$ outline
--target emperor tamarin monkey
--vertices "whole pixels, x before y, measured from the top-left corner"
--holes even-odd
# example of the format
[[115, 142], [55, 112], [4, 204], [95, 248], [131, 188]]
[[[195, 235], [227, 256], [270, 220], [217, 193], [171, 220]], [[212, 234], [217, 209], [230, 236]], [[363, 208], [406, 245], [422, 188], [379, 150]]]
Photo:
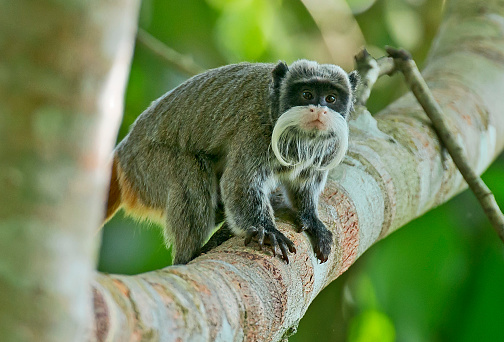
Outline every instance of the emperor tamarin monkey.
[[338, 66], [300, 60], [288, 67], [283, 61], [277, 64], [258, 64], [244, 63], [225, 66], [194, 76], [157, 100], [139, 116], [128, 134], [115, 149], [111, 182], [106, 215], [107, 220], [121, 207], [135, 216], [151, 219], [164, 225], [167, 245], [173, 245], [174, 264], [186, 263], [195, 257], [215, 227], [217, 210], [223, 207], [226, 223], [235, 235], [244, 236], [247, 245], [254, 237], [261, 248], [266, 239], [275, 255], [279, 248], [283, 258], [288, 262], [288, 252], [295, 252], [294, 244], [276, 228], [269, 194], [281, 184], [297, 215], [297, 223], [310, 235], [317, 258], [323, 263], [327, 260], [332, 244], [332, 234], [319, 219], [317, 211], [318, 199], [326, 181], [328, 170], [339, 164], [348, 149], [348, 128], [346, 119], [352, 108], [358, 76], [355, 72], [348, 74]]

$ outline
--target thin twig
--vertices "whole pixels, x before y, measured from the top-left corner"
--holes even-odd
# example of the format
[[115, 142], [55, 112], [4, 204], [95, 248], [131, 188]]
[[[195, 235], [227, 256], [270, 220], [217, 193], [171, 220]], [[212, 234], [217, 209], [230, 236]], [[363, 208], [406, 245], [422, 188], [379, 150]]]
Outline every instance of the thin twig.
[[376, 60], [368, 53], [366, 49], [364, 49], [355, 56], [355, 62], [356, 68], [361, 78], [360, 84], [357, 89], [356, 100], [356, 104], [359, 105], [365, 106], [371, 92], [372, 87], [380, 76], [392, 74], [395, 70], [395, 67], [392, 58], [388, 57], [383, 57]]
[[384, 56], [382, 57], [377, 59], [378, 66], [380, 71], [379, 73], [379, 77], [383, 76], [384, 75], [392, 75], [396, 70], [394, 62], [392, 58], [390, 57]]
[[137, 35], [137, 41], [143, 45], [156, 55], [178, 70], [191, 76], [204, 72], [206, 70], [196, 63], [194, 61], [191, 56], [184, 55], [176, 51], [154, 37], [139, 27]]
[[444, 115], [441, 108], [434, 98], [410, 54], [403, 50], [399, 50], [388, 47], [387, 52], [394, 60], [396, 68], [403, 73], [407, 82], [416, 98], [430, 119], [439, 138], [448, 151], [457, 167], [467, 183], [477, 198], [491, 223], [502, 241], [504, 242], [504, 217], [491, 191], [471, 167], [464, 153], [463, 147], [458, 142], [453, 135], [444, 119]]

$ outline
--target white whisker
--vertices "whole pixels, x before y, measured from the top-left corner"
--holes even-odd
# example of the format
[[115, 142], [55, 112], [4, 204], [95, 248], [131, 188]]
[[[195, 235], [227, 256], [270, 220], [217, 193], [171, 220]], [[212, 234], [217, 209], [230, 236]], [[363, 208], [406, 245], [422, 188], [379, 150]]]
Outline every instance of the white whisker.
[[274, 127], [272, 136], [271, 145], [275, 156], [282, 166], [293, 166], [301, 164], [311, 165], [320, 170], [327, 170], [335, 167], [341, 162], [348, 148], [348, 126], [346, 120], [340, 114], [329, 109], [328, 129], [323, 131], [308, 131], [302, 128], [303, 119], [305, 118], [310, 108], [309, 106], [300, 106], [291, 108], [282, 114], [278, 119]]

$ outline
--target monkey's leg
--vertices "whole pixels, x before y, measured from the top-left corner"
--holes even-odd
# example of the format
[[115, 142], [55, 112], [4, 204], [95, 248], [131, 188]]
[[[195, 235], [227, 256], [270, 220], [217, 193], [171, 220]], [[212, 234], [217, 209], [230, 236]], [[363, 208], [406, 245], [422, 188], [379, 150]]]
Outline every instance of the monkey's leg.
[[306, 171], [305, 175], [301, 174], [299, 179], [295, 182], [289, 182], [285, 185], [290, 200], [292, 204], [297, 211], [297, 222], [300, 227], [301, 231], [306, 231], [311, 238], [315, 254], [322, 263], [327, 261], [333, 242], [332, 233], [326, 227], [323, 222], [319, 219], [317, 209], [319, 196], [324, 187], [327, 175], [327, 171], [323, 172], [317, 171]]
[[198, 251], [198, 255], [200, 254], [209, 252], [211, 249], [215, 248], [220, 245], [234, 236], [234, 235], [229, 226], [226, 222], [223, 222], [222, 226], [215, 232], [203, 247]]
[[293, 243], [276, 228], [273, 218], [273, 211], [268, 198], [267, 184], [272, 182], [271, 174], [264, 170], [255, 170], [248, 165], [238, 162], [227, 166], [221, 178], [221, 191], [226, 214], [226, 219], [232, 231], [238, 235], [245, 236], [245, 245], [249, 244], [253, 238], [256, 239], [261, 250], [266, 240], [270, 244], [274, 255], [276, 255], [276, 247], [280, 249], [283, 259], [288, 262], [288, 252], [295, 253], [295, 248]]
[[175, 172], [171, 174], [166, 211], [166, 229], [167, 239], [173, 244], [173, 264], [185, 264], [198, 255], [198, 252], [215, 226], [215, 210], [217, 199], [217, 180], [211, 162], [203, 157], [191, 155], [178, 156], [175, 162], [177, 166], [176, 170], [181, 172]]

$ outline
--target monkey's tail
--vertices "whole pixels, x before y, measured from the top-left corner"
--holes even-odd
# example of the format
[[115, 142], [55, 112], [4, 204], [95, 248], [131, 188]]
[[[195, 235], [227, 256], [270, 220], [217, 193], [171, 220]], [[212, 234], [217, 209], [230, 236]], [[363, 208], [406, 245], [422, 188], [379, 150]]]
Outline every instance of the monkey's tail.
[[118, 163], [116, 157], [114, 156], [112, 164], [112, 168], [110, 184], [107, 203], [106, 208], [106, 212], [105, 217], [103, 223], [107, 222], [116, 212], [120, 208], [121, 204], [121, 193], [119, 181], [118, 167]]

